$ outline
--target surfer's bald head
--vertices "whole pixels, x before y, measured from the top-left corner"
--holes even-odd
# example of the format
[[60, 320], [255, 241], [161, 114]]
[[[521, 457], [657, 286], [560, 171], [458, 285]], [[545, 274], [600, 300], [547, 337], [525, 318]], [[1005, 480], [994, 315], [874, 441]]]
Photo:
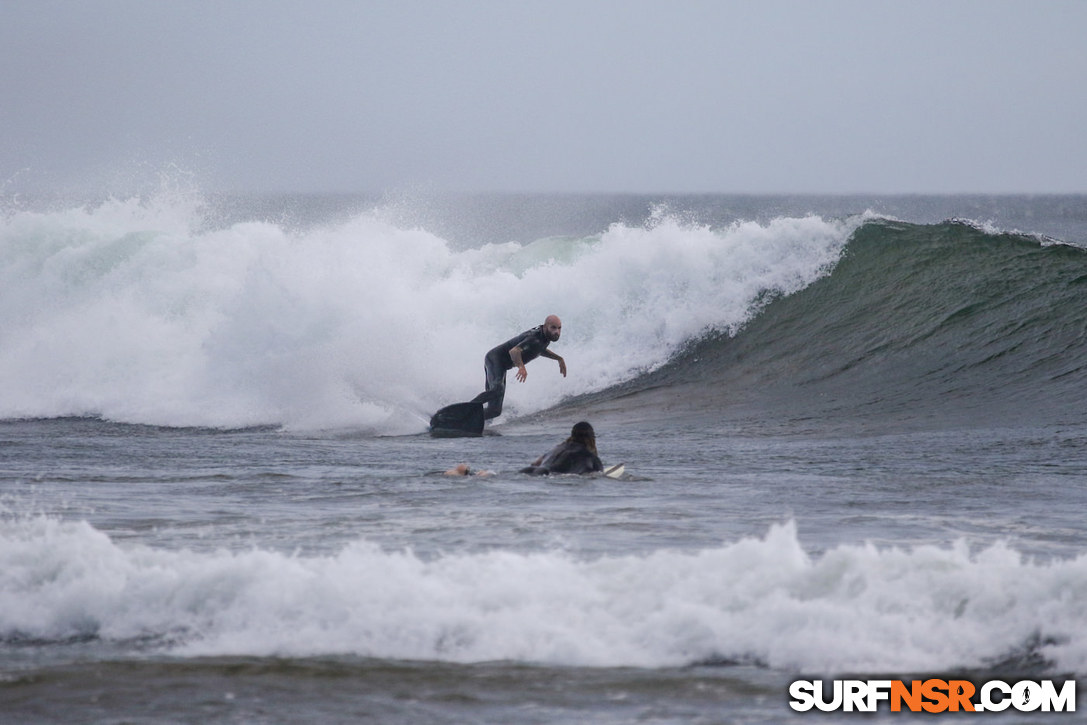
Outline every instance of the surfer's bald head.
[[556, 315], [551, 314], [547, 317], [543, 326], [546, 335], [552, 342], [557, 341], [560, 337], [562, 324], [560, 318]]

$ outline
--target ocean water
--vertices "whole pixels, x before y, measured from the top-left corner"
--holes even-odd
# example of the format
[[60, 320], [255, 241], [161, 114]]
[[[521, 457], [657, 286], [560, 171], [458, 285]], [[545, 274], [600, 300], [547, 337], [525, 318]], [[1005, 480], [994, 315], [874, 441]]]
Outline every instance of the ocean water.
[[[804, 717], [788, 707], [794, 679], [952, 677], [978, 682], [1083, 678], [1087, 663], [1087, 197], [444, 196], [243, 198], [164, 192], [146, 197], [89, 201], [10, 200], [0, 217], [0, 723], [408, 723], [775, 723]], [[531, 362], [526, 383], [509, 382], [504, 413], [480, 439], [431, 439], [425, 430], [431, 412], [482, 390], [484, 352], [554, 312], [562, 317], [566, 379], [548, 359]], [[523, 476], [516, 472], [586, 419], [593, 423], [604, 463], [627, 463], [625, 479]], [[810, 715], [825, 722], [932, 720], [886, 711]], [[1078, 713], [984, 715], [993, 722], [1084, 721]], [[495, 472], [488, 477], [446, 477], [442, 472], [460, 461]]]

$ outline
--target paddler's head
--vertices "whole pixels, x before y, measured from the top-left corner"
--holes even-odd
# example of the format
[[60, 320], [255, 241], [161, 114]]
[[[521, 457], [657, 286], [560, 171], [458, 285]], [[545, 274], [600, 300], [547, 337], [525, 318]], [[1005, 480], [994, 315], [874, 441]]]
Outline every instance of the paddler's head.
[[597, 451], [595, 439], [595, 432], [592, 426], [587, 422], [583, 421], [577, 423], [573, 426], [569, 440], [583, 444], [595, 455]]

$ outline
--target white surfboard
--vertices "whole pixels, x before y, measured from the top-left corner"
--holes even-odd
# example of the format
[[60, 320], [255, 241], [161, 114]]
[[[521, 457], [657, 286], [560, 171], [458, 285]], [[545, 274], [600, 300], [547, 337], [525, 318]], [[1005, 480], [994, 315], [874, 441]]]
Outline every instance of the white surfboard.
[[619, 463], [606, 468], [604, 469], [604, 476], [615, 479], [619, 479], [625, 472], [625, 463]]

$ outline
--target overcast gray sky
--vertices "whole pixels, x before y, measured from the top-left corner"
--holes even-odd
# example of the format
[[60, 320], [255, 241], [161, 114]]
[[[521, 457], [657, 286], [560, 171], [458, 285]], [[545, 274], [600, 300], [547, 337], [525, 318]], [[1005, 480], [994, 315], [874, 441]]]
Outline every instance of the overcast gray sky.
[[72, 190], [116, 183], [127, 175], [178, 167], [206, 190], [374, 192], [413, 187], [458, 191], [760, 192], [1087, 192], [1087, 0], [703, 0], [388, 0], [0, 0], [0, 194], [24, 187]]

